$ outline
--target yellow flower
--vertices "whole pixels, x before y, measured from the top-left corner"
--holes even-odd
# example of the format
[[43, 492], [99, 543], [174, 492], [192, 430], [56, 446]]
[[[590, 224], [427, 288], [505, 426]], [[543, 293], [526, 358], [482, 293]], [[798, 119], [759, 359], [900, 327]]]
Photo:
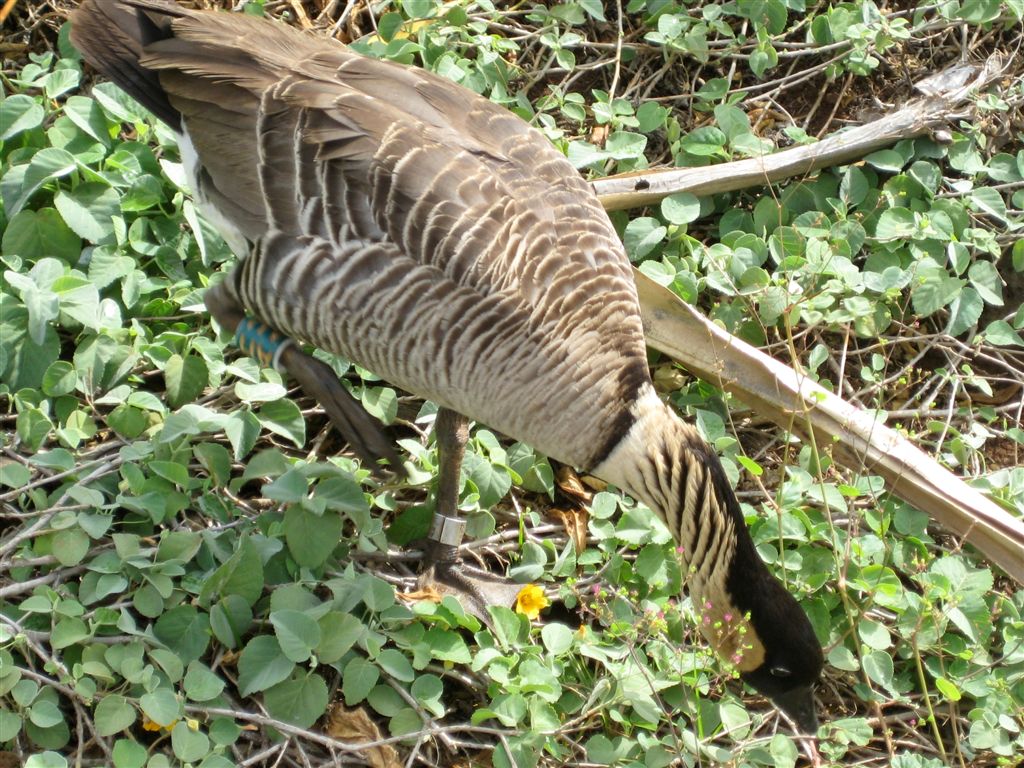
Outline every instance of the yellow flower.
[[143, 713], [142, 729], [146, 731], [157, 732], [164, 730], [170, 732], [179, 720], [175, 720], [167, 726], [163, 726], [153, 721]]
[[550, 603], [542, 588], [536, 585], [530, 584], [523, 587], [519, 592], [516, 599], [516, 612], [525, 615], [532, 620], [536, 620], [539, 616], [540, 611], [551, 604]]

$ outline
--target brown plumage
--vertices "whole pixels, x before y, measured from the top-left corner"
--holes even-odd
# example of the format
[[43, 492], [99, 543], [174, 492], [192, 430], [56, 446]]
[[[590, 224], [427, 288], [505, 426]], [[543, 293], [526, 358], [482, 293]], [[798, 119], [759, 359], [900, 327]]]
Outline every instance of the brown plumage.
[[[736, 634], [708, 638], [725, 657], [736, 657], [745, 679], [770, 696], [806, 730], [815, 724], [811, 690], [824, 661], [805, 613], [759, 560], [718, 459], [696, 433], [656, 397], [650, 380], [637, 299], [627, 257], [607, 216], [585, 182], [542, 136], [510, 113], [453, 83], [425, 72], [359, 56], [342, 46], [274, 23], [238, 15], [190, 11], [160, 0], [86, 0], [73, 18], [72, 39], [88, 60], [178, 131], [198, 202], [244, 261], [207, 299], [217, 319], [234, 328], [245, 309], [279, 331], [341, 354], [406, 389], [617, 484], [651, 505], [679, 540], [691, 569], [690, 592], [716, 616], [750, 617], [742, 647]], [[289, 371], [313, 378], [301, 353], [293, 347], [282, 360]], [[375, 437], [373, 426], [361, 421], [347, 435], [356, 445]], [[364, 455], [384, 452], [363, 445]]]

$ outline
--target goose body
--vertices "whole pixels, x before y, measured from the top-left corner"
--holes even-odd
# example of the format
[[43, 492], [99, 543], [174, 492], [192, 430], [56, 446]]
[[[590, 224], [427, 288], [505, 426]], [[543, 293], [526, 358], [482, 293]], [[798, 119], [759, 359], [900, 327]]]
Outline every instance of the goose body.
[[812, 687], [822, 667], [821, 648], [802, 609], [759, 560], [719, 461], [698, 434], [656, 397], [649, 375], [639, 308], [629, 262], [611, 222], [585, 181], [545, 138], [509, 112], [436, 75], [357, 55], [343, 46], [275, 23], [234, 14], [191, 11], [160, 0], [86, 0], [73, 18], [72, 39], [90, 61], [177, 131], [198, 202], [242, 258], [241, 263], [215, 291], [213, 300], [244, 308], [281, 333], [343, 355], [399, 386], [530, 445], [558, 460], [592, 472], [642, 499], [668, 524], [689, 562], [691, 593], [715, 618], [750, 616], [741, 645], [738, 632], [708, 637], [716, 649], [805, 729], [815, 726]]

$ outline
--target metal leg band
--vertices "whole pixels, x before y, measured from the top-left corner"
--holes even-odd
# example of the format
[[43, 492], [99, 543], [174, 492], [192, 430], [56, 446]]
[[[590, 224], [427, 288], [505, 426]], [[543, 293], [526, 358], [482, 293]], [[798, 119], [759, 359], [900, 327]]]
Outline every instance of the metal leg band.
[[457, 548], [463, 539], [467, 523], [460, 517], [451, 517], [435, 512], [428, 538], [439, 543]]

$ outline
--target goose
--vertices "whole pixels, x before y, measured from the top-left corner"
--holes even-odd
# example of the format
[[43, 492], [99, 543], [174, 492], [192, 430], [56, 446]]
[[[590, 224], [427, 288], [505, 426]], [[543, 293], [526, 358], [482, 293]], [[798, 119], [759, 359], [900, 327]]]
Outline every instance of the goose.
[[284, 369], [321, 403], [361, 457], [400, 463], [384, 431], [343, 389], [330, 369], [300, 349], [294, 339], [337, 353], [440, 407], [435, 427], [442, 460], [430, 558], [450, 566], [463, 531], [456, 509], [459, 473], [470, 418], [619, 487], [644, 503], [664, 521], [680, 546], [691, 597], [705, 615], [706, 634], [714, 650], [807, 734], [818, 729], [813, 689], [823, 667], [823, 651], [805, 612], [760, 559], [721, 464], [700, 435], [657, 396], [650, 376], [636, 289], [622, 242], [588, 184], [541, 134], [503, 108], [437, 75], [356, 54], [343, 45], [272, 21], [239, 14], [186, 9], [169, 0], [85, 0], [72, 17], [72, 40], [87, 61], [175, 130], [197, 204], [239, 256], [240, 263], [205, 295], [210, 315], [245, 348]]

